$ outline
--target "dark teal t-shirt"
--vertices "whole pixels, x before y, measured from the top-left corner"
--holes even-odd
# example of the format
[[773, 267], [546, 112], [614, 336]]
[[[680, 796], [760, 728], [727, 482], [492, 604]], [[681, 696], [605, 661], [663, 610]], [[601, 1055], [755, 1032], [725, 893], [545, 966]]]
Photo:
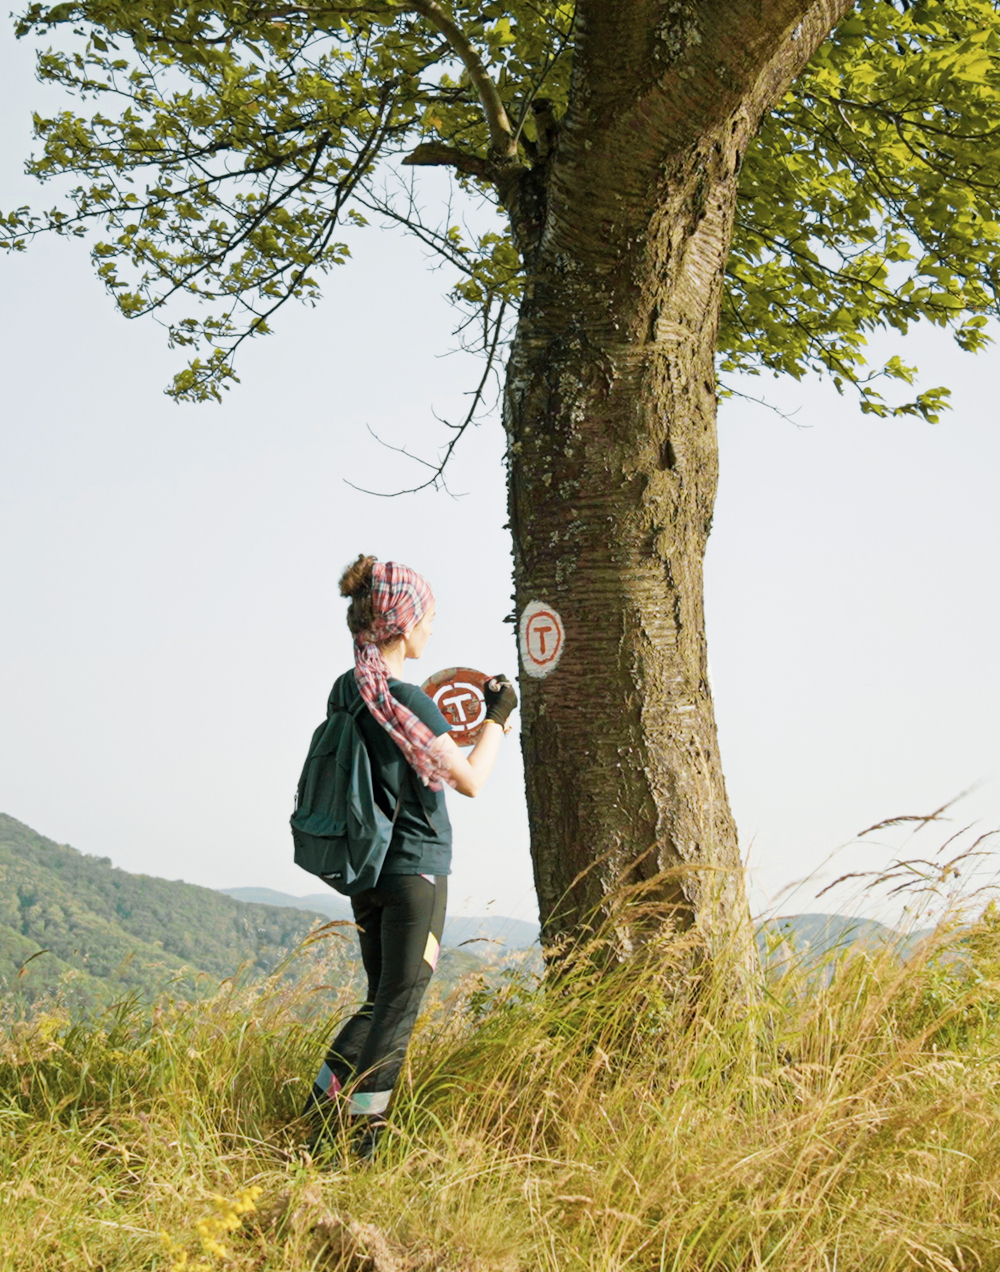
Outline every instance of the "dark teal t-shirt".
[[[388, 732], [365, 710], [356, 717], [371, 760], [374, 794], [377, 803], [387, 816], [392, 817], [401, 787], [404, 795], [382, 871], [383, 874], [417, 874], [446, 875], [450, 873], [452, 849], [452, 830], [445, 803], [444, 789], [435, 792], [423, 785]], [[450, 726], [434, 702], [417, 686], [391, 678], [388, 682], [390, 693], [423, 721], [437, 737], [450, 732]], [[346, 707], [355, 706], [361, 697], [351, 670], [338, 680], [333, 692], [340, 688]]]

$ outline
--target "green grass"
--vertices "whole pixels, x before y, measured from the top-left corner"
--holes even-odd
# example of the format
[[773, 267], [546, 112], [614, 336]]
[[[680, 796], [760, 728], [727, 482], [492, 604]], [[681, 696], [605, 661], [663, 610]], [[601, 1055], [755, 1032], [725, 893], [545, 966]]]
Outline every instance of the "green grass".
[[333, 1024], [350, 1006], [346, 993], [324, 985], [322, 964], [308, 979], [225, 987], [201, 1003], [163, 1001], [152, 1010], [125, 1002], [100, 1016], [73, 1024], [56, 1003], [37, 1004], [30, 1019], [7, 1022], [0, 1048], [0, 1269], [209, 1270], [403, 1272], [574, 1271], [699, 1272], [1000, 1268], [1000, 921], [989, 910], [971, 932], [941, 928], [903, 965], [892, 952], [848, 951], [822, 973], [783, 962], [758, 1003], [739, 1008], [726, 993], [725, 967], [704, 978], [687, 942], [664, 937], [626, 968], [601, 972], [568, 963], [555, 985], [507, 972], [492, 989], [475, 977], [429, 1007], [420, 1021], [393, 1114], [394, 1133], [377, 1163], [321, 1171], [300, 1151], [303, 1129], [295, 1120]]

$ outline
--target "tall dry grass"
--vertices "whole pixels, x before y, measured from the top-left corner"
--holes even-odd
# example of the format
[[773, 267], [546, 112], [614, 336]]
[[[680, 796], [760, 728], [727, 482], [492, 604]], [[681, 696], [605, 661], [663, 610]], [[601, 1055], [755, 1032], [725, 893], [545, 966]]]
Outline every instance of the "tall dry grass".
[[472, 979], [422, 1017], [393, 1115], [394, 1134], [376, 1163], [320, 1170], [301, 1151], [297, 1114], [335, 1018], [349, 1006], [341, 993], [309, 983], [226, 987], [197, 1005], [164, 1002], [151, 1012], [125, 1002], [103, 1018], [72, 1024], [52, 1004], [6, 1027], [0, 1051], [0, 1269], [41, 1269], [204, 1269], [507, 1272], [566, 1269], [701, 1272], [999, 1268], [1000, 1264], [1000, 918], [990, 908], [971, 929], [942, 926], [903, 963], [891, 950], [842, 952], [822, 971], [794, 959], [775, 960], [761, 1001], [734, 1010], [723, 966], [706, 976], [685, 939], [662, 936], [628, 966], [603, 970], [569, 959], [550, 986], [511, 970], [489, 984]]

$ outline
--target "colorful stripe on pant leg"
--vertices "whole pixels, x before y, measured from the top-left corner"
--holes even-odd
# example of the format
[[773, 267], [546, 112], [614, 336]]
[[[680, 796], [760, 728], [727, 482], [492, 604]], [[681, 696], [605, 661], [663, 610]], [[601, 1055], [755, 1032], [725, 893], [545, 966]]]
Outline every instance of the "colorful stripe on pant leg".
[[349, 1100], [349, 1114], [354, 1115], [371, 1115], [384, 1113], [388, 1105], [392, 1094], [391, 1088], [389, 1090], [366, 1093], [354, 1093]]
[[319, 1089], [328, 1099], [335, 1099], [339, 1094], [342, 1088], [341, 1082], [326, 1063], [324, 1063], [315, 1081], [314, 1087]]
[[423, 955], [423, 961], [428, 964], [432, 971], [436, 969], [440, 951], [440, 945], [434, 934], [429, 932]]

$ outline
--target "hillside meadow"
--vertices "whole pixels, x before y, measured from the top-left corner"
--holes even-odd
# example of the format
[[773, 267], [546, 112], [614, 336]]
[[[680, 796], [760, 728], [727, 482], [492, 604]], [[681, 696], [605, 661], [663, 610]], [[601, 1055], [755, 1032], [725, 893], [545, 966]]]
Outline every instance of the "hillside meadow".
[[735, 1003], [724, 965], [708, 974], [691, 939], [663, 934], [625, 968], [597, 971], [593, 957], [564, 957], [559, 978], [542, 985], [530, 970], [469, 975], [431, 1003], [421, 1019], [393, 1112], [394, 1133], [374, 1163], [310, 1160], [298, 1114], [328, 1033], [349, 1007], [351, 991], [325, 978], [323, 937], [291, 958], [311, 957], [308, 974], [227, 984], [199, 1002], [168, 996], [149, 1007], [132, 997], [74, 1022], [56, 997], [4, 1022], [0, 1052], [0, 1270], [99, 1269], [103, 1272], [290, 1272], [318, 1268], [366, 1272], [625, 1272], [710, 1272], [1000, 1268], [1000, 918], [989, 908], [972, 928], [942, 925], [901, 961], [891, 947], [851, 946], [817, 970], [785, 948], [773, 951], [765, 994], [748, 1005]]

